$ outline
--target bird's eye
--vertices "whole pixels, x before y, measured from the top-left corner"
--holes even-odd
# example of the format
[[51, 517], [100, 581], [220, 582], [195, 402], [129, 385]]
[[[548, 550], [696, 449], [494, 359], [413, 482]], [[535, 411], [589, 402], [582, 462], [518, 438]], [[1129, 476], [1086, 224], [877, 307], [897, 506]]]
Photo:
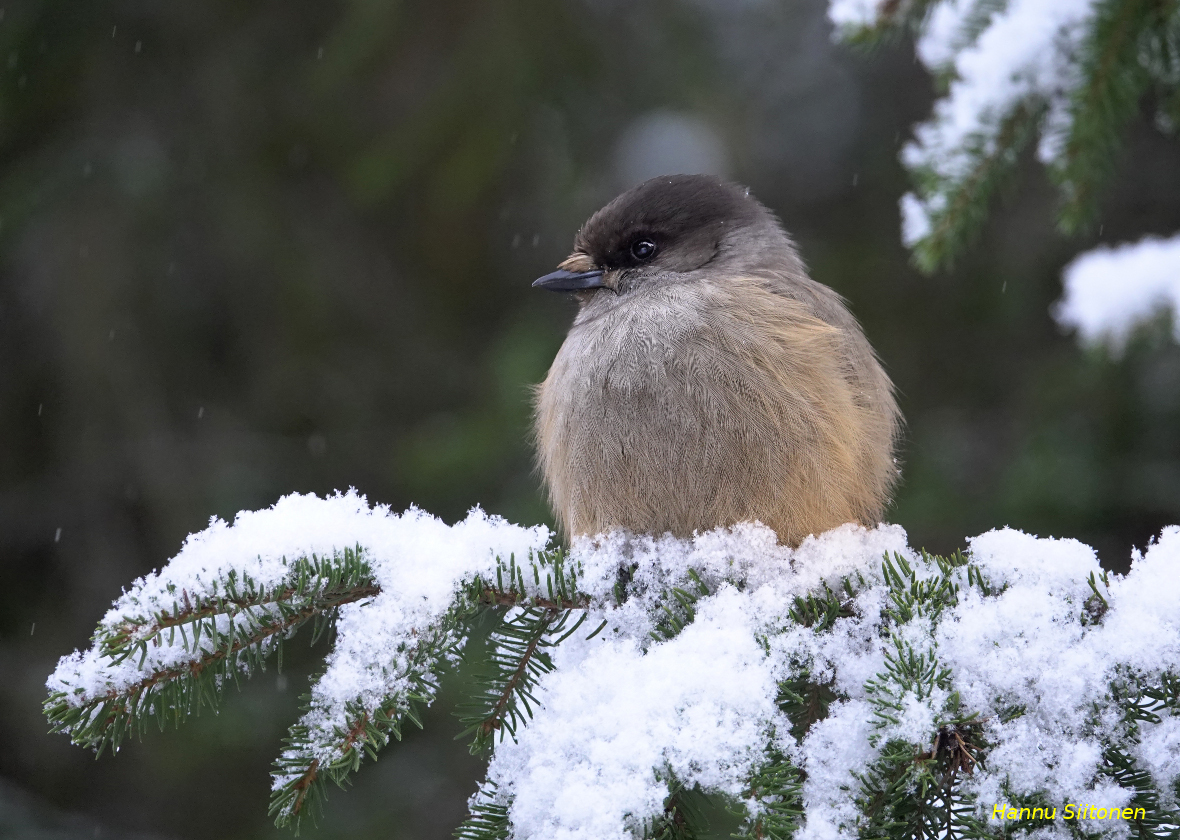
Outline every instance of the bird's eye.
[[636, 260], [643, 261], [649, 260], [655, 255], [657, 248], [655, 243], [649, 239], [637, 239], [631, 246], [631, 254]]

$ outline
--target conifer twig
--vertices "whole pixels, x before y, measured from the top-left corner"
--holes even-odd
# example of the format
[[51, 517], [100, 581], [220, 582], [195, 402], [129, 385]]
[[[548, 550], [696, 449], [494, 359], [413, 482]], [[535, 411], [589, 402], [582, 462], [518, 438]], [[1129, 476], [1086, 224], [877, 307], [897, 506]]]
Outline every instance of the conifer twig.
[[98, 750], [117, 749], [126, 735], [143, 731], [148, 720], [155, 718], [162, 729], [169, 718], [178, 724], [183, 717], [207, 705], [215, 708], [224, 685], [263, 666], [270, 654], [280, 651], [281, 641], [311, 619], [323, 624], [340, 606], [373, 597], [380, 592], [360, 549], [349, 549], [327, 558], [301, 557], [289, 564], [286, 579], [276, 586], [262, 585], [247, 575], [227, 574], [224, 580], [211, 582], [207, 593], [182, 592], [179, 602], [151, 610], [150, 617], [129, 619], [100, 626], [95, 635], [95, 665], [104, 676], [98, 686], [80, 670], [73, 674], [67, 664], [60, 679], [61, 689], [52, 692], [44, 704], [51, 731], [68, 733], [74, 742]]
[[419, 707], [430, 703], [437, 690], [436, 674], [446, 660], [454, 658], [464, 638], [457, 630], [466, 611], [460, 602], [438, 623], [417, 633], [414, 640], [401, 643], [397, 661], [401, 668], [390, 662], [389, 687], [384, 696], [375, 701], [364, 697], [355, 697], [345, 702], [342, 720], [334, 711], [334, 703], [319, 692], [323, 680], [313, 690], [300, 721], [291, 728], [286, 747], [274, 764], [270, 812], [277, 824], [298, 828], [305, 817], [317, 818], [326, 794], [326, 781], [343, 787], [366, 755], [375, 760], [378, 752], [392, 739], [401, 740], [404, 722], [409, 721], [422, 729]]
[[1144, 41], [1161, 37], [1160, 29], [1177, 7], [1175, 0], [1100, 0], [1095, 6], [1095, 15], [1082, 46], [1081, 81], [1071, 96], [1069, 125], [1060, 156], [1051, 171], [1062, 190], [1064, 201], [1058, 218], [1063, 233], [1074, 234], [1083, 231], [1095, 215], [1099, 189], [1112, 173], [1126, 127], [1139, 111], [1140, 101], [1153, 80], [1142, 60]]
[[956, 256], [977, 238], [988, 216], [993, 199], [1014, 171], [1020, 156], [1035, 136], [1046, 110], [1046, 104], [1031, 98], [1019, 102], [987, 132], [975, 133], [968, 137], [963, 148], [951, 153], [968, 161], [969, 167], [965, 173], [951, 177], [941, 174], [931, 167], [921, 167], [914, 172], [917, 193], [924, 202], [930, 219], [930, 230], [912, 245], [914, 263], [923, 272], [932, 273], [940, 268], [951, 268]]
[[[559, 550], [528, 557], [528, 573], [533, 585], [527, 586], [524, 565], [518, 565], [514, 556], [498, 564], [495, 582], [476, 579], [468, 590], [474, 603], [509, 610], [499, 614], [499, 623], [489, 637], [489, 653], [479, 680], [480, 690], [457, 710], [457, 715], [465, 728], [456, 738], [472, 737], [470, 748], [473, 754], [483, 754], [493, 745], [495, 737], [514, 736], [517, 728], [533, 716], [530, 702], [537, 703], [533, 691], [539, 679], [554, 669], [548, 650], [579, 629], [586, 618], [589, 599], [577, 591], [577, 568], [569, 563], [568, 555]], [[580, 616], [571, 624], [571, 618], [576, 610]]]

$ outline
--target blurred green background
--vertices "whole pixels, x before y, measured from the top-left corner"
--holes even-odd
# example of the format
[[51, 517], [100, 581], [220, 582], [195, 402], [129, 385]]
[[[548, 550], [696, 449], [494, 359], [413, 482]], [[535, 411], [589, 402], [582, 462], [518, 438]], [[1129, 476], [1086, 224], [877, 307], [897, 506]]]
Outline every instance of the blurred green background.
[[[398, 2], [391, 0], [160, 3], [143, 0], [28, 0], [0, 10], [0, 838], [246, 838], [279, 836], [266, 815], [270, 766], [322, 651], [293, 642], [288, 673], [256, 677], [220, 711], [99, 760], [45, 730], [42, 683], [59, 656], [81, 646], [121, 586], [162, 563], [210, 518], [268, 505], [285, 493], [355, 488], [398, 509], [414, 503], [452, 522], [474, 504], [522, 523], [550, 522], [530, 461], [529, 386], [542, 378], [573, 314], [573, 302], [528, 287], [566, 255], [578, 224], [613, 195], [643, 178], [672, 171], [715, 171], [746, 183], [792, 230], [815, 277], [846, 295], [897, 384], [908, 425], [901, 453], [904, 479], [888, 518], [907, 527], [913, 545], [944, 552], [997, 525], [1087, 541], [1117, 570], [1165, 524], [1180, 522], [1180, 352], [1162, 321], [1140, 330], [1123, 356], [1080, 347], [1050, 319], [1062, 266], [1083, 247], [1180, 229], [1180, 150], [1143, 120], [1134, 129], [1094, 237], [1067, 242], [1053, 231], [1051, 190], [1034, 160], [954, 273], [921, 277], [899, 243], [897, 201], [907, 186], [896, 153], [931, 107], [934, 89], [905, 43], [867, 55], [833, 43], [821, 0]], [[481, 767], [453, 737], [462, 673], [451, 678], [423, 733], [412, 735], [358, 775], [355, 789], [334, 792], [316, 838], [444, 838], [461, 821]]]

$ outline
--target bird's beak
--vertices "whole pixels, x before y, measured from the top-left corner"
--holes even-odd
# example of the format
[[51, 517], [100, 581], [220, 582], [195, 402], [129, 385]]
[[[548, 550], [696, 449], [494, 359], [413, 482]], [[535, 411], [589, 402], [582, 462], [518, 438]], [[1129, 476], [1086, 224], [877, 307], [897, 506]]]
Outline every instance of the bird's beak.
[[604, 271], [600, 270], [595, 270], [580, 272], [573, 272], [562, 269], [543, 276], [533, 282], [532, 286], [546, 289], [557, 292], [584, 290], [598, 288], [606, 286], [603, 280]]

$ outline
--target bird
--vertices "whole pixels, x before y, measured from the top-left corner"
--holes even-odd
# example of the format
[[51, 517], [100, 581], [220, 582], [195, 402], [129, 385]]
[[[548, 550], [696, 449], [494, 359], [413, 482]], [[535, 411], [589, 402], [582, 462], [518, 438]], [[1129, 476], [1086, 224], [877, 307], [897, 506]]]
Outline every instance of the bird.
[[776, 216], [744, 187], [712, 175], [672, 175], [650, 179], [626, 191], [593, 214], [576, 234], [572, 254], [532, 286], [575, 296], [578, 312], [544, 380], [534, 390], [534, 436], [538, 466], [560, 530], [568, 538], [622, 532], [690, 538], [695, 534], [750, 520], [770, 527], [783, 545], [796, 546], [805, 538], [853, 521], [872, 528], [880, 521], [900, 473], [894, 455], [902, 422], [892, 382], [841, 295], [810, 278], [793, 242]]

